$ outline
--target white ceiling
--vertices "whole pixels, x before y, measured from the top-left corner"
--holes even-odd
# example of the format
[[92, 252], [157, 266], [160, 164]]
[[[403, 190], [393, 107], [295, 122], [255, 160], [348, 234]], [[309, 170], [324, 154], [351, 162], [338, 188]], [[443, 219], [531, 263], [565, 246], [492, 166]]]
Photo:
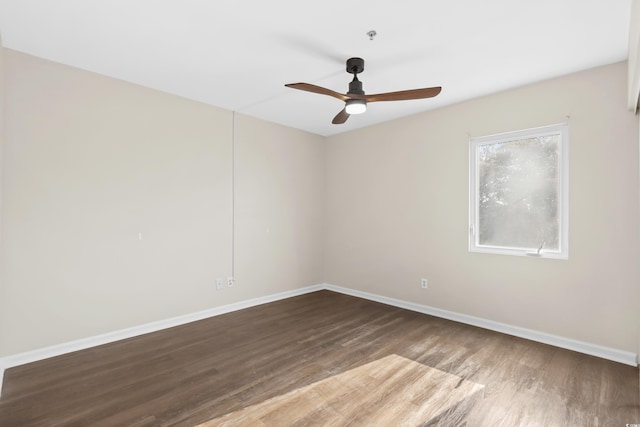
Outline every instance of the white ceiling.
[[[5, 47], [51, 60], [322, 135], [335, 134], [584, 69], [627, 59], [627, 54], [631, 0], [327, 0], [312, 2], [291, 0], [0, 0], [0, 32]], [[372, 103], [365, 115], [353, 116], [343, 125], [331, 125], [331, 119], [344, 107], [338, 99], [285, 88], [284, 83], [307, 82], [345, 93], [351, 77], [344, 69], [347, 57], [360, 56], [366, 60], [364, 72], [359, 77], [367, 94], [442, 85], [442, 93], [433, 99]], [[377, 36], [372, 42], [365, 33], [375, 29]]]

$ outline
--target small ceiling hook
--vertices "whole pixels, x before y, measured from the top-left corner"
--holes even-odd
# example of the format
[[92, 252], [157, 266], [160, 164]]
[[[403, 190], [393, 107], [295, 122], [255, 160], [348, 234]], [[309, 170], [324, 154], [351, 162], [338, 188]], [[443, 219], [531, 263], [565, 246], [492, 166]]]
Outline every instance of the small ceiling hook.
[[377, 33], [375, 30], [371, 30], [366, 33], [370, 40], [373, 40]]

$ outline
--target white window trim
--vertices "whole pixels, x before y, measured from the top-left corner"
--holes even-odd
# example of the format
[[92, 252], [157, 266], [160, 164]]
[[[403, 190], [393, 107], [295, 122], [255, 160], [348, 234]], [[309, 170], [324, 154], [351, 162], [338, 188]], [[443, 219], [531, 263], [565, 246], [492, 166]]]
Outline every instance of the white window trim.
[[[469, 139], [469, 164], [469, 252], [487, 253], [509, 255], [538, 257], [543, 258], [568, 259], [569, 213], [569, 134], [567, 123], [553, 125]], [[475, 231], [478, 226], [478, 192], [477, 149], [479, 145], [500, 143], [524, 138], [541, 136], [561, 133], [560, 160], [560, 182], [559, 208], [561, 212], [560, 251], [545, 251], [543, 247], [539, 253], [525, 248], [513, 248], [482, 245], [478, 245]]]

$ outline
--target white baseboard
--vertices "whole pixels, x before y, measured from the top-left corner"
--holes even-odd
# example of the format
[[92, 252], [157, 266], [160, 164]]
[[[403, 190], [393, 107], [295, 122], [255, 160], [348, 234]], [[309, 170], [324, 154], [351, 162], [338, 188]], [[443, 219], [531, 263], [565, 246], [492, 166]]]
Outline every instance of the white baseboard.
[[449, 311], [374, 294], [328, 284], [324, 284], [325, 289], [385, 304], [466, 324], [550, 345], [633, 366], [638, 366], [637, 353], [620, 350], [558, 336], [476, 317]]
[[104, 334], [72, 341], [35, 350], [0, 358], [0, 396], [1, 396], [4, 373], [6, 369], [65, 354], [149, 333], [220, 315], [308, 293], [325, 289], [323, 285], [316, 285], [256, 298], [176, 317], [149, 323]]
[[458, 313], [356, 290], [328, 284], [320, 284], [243, 301], [202, 311], [116, 331], [0, 358], [0, 397], [5, 370], [17, 366], [137, 336], [236, 311], [320, 290], [328, 290], [446, 319], [531, 340], [633, 366], [637, 366], [637, 354], [553, 335]]

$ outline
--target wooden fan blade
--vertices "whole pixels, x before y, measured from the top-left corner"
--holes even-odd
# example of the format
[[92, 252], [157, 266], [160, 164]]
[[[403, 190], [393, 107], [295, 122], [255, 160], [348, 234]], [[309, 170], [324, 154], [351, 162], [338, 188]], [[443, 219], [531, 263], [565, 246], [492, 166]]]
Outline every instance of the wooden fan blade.
[[336, 92], [332, 90], [315, 85], [306, 83], [293, 83], [291, 84], [285, 84], [286, 87], [292, 88], [319, 94], [327, 95], [342, 100], [340, 101], [345, 101], [349, 99], [346, 95]]
[[363, 99], [368, 102], [392, 101], [422, 99], [437, 96], [441, 91], [442, 87], [433, 87], [429, 88], [426, 88], [392, 92], [378, 94], [362, 95], [348, 95], [352, 98], [359, 99]]
[[342, 124], [346, 122], [350, 115], [346, 112], [346, 108], [345, 108], [339, 112], [334, 118], [332, 121], [333, 124]]

